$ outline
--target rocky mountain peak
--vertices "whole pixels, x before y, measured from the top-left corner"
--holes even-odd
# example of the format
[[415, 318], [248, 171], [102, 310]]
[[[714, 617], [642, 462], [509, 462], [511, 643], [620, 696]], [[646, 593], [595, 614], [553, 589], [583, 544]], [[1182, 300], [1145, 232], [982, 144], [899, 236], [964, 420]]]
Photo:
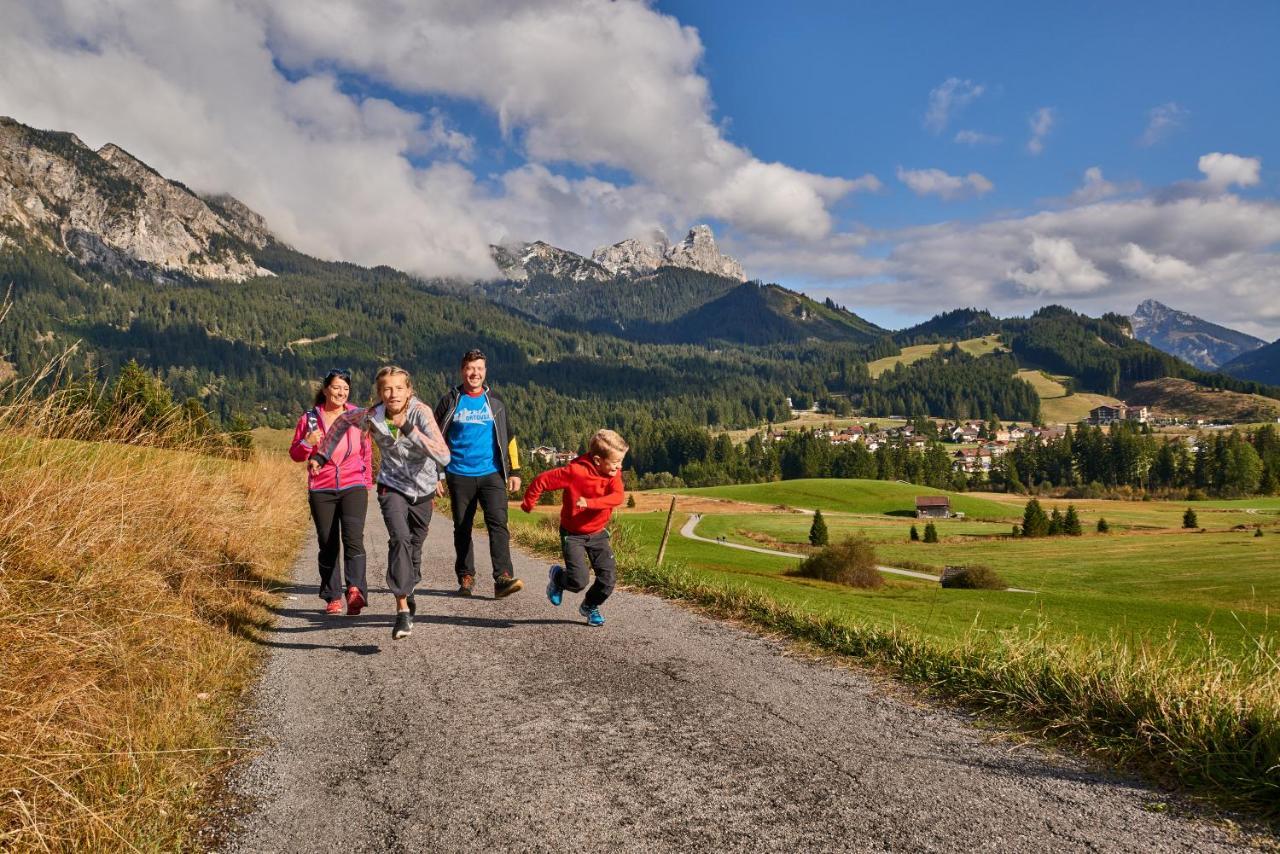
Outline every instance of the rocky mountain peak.
[[1193, 315], [1170, 307], [1154, 299], [1147, 299], [1139, 304], [1130, 319], [1135, 338], [1206, 370], [1213, 370], [1243, 354], [1263, 346], [1266, 342], [1244, 333], [1215, 324]]
[[174, 273], [199, 278], [239, 280], [268, 273], [253, 262], [250, 249], [264, 247], [271, 237], [261, 218], [244, 207], [216, 210], [182, 184], [169, 180], [116, 144], [107, 144], [95, 152], [72, 134], [37, 130], [10, 119], [0, 119], [0, 224], [14, 225], [30, 239], [54, 251], [67, 251], [83, 262], [138, 274], [163, 277]]
[[719, 252], [710, 225], [699, 224], [690, 229], [683, 241], [670, 249], [666, 255], [665, 260], [668, 265], [693, 269], [743, 281], [747, 281], [743, 266], [736, 260]]
[[540, 240], [531, 243], [500, 245], [490, 245], [490, 252], [503, 277], [512, 281], [525, 281], [536, 276], [547, 276], [575, 281], [607, 281], [613, 277], [612, 273], [594, 261], [567, 250], [561, 249]]

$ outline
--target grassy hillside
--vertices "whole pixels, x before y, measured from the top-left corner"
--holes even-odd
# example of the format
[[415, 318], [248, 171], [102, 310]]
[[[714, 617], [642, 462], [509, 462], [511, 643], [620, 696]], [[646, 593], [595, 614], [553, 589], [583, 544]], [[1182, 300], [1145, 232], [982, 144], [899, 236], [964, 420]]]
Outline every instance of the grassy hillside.
[[951, 347], [953, 343], [959, 346], [963, 351], [976, 356], [984, 355], [1004, 349], [1000, 343], [998, 334], [969, 339], [956, 342], [917, 345], [903, 347], [901, 354], [880, 359], [868, 363], [868, 370], [873, 378], [877, 378], [886, 371], [900, 364], [909, 365], [928, 357], [938, 350]]
[[1125, 393], [1125, 401], [1132, 405], [1145, 405], [1162, 414], [1237, 422], [1252, 422], [1273, 421], [1280, 416], [1280, 401], [1260, 395], [1213, 389], [1184, 379], [1169, 377], [1137, 384]]
[[252, 638], [271, 618], [272, 590], [293, 560], [307, 513], [297, 467], [275, 454], [243, 462], [176, 450], [47, 437], [75, 425], [49, 424], [25, 409], [0, 414], [0, 585], [0, 793], [0, 850], [185, 850], [197, 846], [193, 836], [207, 785], [238, 751], [228, 724], [263, 652]]
[[887, 514], [915, 517], [915, 496], [930, 495], [946, 495], [950, 497], [952, 510], [977, 519], [1009, 519], [1021, 515], [1021, 511], [1012, 512], [1009, 507], [986, 498], [979, 498], [960, 493], [947, 492], [929, 487], [887, 481], [839, 479], [801, 479], [761, 484], [747, 484], [679, 490], [678, 494], [714, 497], [770, 505], [784, 504], [790, 507], [868, 514]]
[[1041, 400], [1041, 417], [1045, 424], [1071, 424], [1087, 418], [1091, 409], [1103, 404], [1114, 405], [1119, 402], [1117, 398], [1103, 395], [1085, 392], [1070, 394], [1062, 382], [1066, 377], [1050, 375], [1042, 371], [1025, 369], [1017, 372], [1016, 377], [1030, 383], [1035, 389]]

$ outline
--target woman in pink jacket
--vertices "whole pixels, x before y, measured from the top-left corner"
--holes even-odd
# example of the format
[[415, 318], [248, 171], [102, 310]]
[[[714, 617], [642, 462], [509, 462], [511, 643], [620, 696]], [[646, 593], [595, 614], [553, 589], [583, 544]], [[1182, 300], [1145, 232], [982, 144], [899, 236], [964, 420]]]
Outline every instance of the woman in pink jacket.
[[[308, 469], [308, 497], [319, 545], [320, 597], [326, 601], [326, 614], [342, 615], [345, 592], [346, 614], [356, 616], [367, 603], [366, 566], [363, 533], [369, 490], [373, 487], [371, 441], [364, 431], [349, 430], [322, 466]], [[346, 370], [332, 370], [324, 378], [311, 408], [299, 419], [290, 449], [290, 457], [296, 462], [308, 462], [316, 451], [325, 444], [325, 439], [334, 422], [345, 412], [357, 408], [348, 402], [350, 391], [350, 373]], [[337, 568], [339, 544], [342, 548], [345, 580]]]

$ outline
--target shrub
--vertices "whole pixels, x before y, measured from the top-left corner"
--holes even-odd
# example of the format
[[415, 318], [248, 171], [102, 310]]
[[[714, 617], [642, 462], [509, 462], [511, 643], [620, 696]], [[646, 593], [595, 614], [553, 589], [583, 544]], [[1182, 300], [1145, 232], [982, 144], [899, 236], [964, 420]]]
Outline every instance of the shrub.
[[1183, 518], [1182, 527], [1188, 529], [1194, 529], [1199, 527], [1196, 513], [1193, 509], [1189, 508], [1185, 511]]
[[994, 569], [982, 563], [953, 568], [961, 571], [944, 574], [941, 584], [943, 588], [1004, 590], [1008, 586]]
[[811, 545], [818, 546], [826, 546], [829, 542], [829, 533], [820, 509], [815, 511], [808, 538]]
[[1065, 533], [1064, 526], [1064, 519], [1057, 507], [1054, 507], [1050, 516], [1048, 530], [1047, 532], [1049, 536], [1056, 536]]
[[626, 504], [627, 508], [636, 508], [636, 502], [633, 494], [629, 493]]
[[1255, 529], [1254, 537], [1262, 537], [1263, 535], [1262, 527], [1259, 524]]
[[913, 524], [910, 529], [909, 539], [913, 542], [918, 542], [920, 539], [920, 535], [916, 525]]
[[876, 557], [873, 545], [863, 538], [848, 538], [835, 544], [830, 545], [803, 561], [799, 566], [786, 574], [793, 576], [812, 578], [867, 589], [874, 589], [883, 585], [883, 578], [876, 568]]
[[1100, 517], [1097, 522], [1096, 529], [1098, 533], [1103, 534], [1109, 533], [1109, 525], [1104, 517]]
[[933, 522], [928, 522], [926, 525], [923, 538], [925, 543], [938, 543], [939, 541], [937, 530]]

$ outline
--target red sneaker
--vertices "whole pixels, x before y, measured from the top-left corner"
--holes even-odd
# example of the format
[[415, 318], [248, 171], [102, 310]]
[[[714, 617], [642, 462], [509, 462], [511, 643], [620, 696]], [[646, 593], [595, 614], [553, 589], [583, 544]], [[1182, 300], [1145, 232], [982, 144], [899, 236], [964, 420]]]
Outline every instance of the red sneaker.
[[366, 604], [365, 597], [357, 587], [352, 586], [347, 590], [346, 598], [347, 616], [357, 616]]
[[328, 602], [325, 611], [326, 615], [341, 615], [343, 612], [343, 603], [341, 599], [335, 599]]

